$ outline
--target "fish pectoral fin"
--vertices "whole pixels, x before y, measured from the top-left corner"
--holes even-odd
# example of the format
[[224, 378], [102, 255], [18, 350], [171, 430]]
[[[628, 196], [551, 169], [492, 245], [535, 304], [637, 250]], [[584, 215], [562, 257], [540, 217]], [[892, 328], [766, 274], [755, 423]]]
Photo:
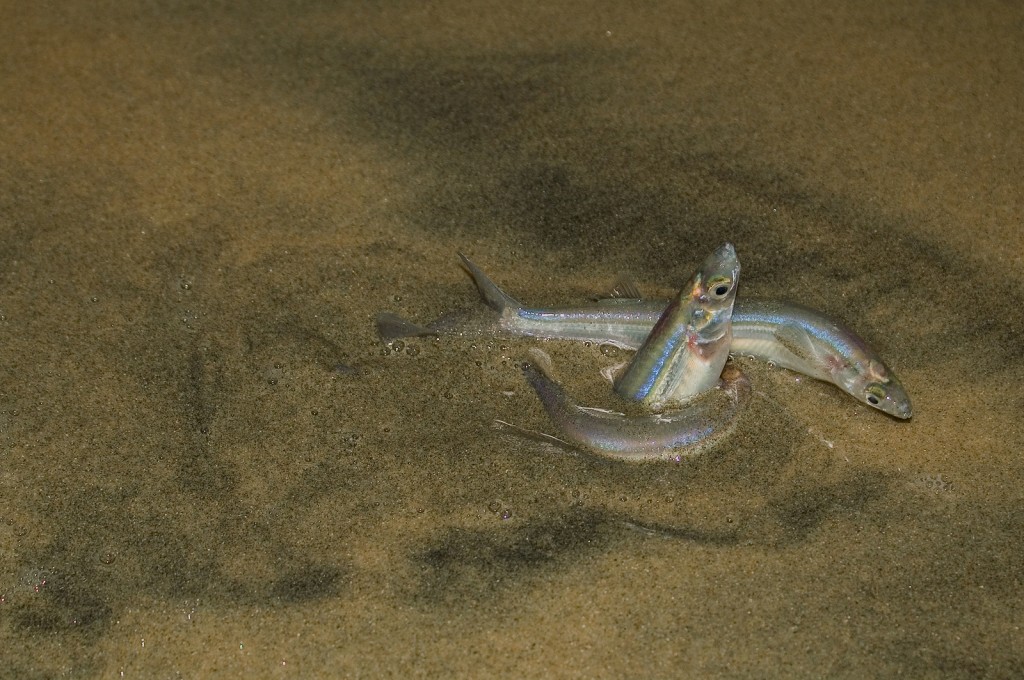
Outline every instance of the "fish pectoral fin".
[[527, 439], [539, 442], [555, 447], [578, 456], [578, 448], [570, 442], [550, 434], [522, 427], [499, 419], [495, 419], [492, 424], [493, 428], [501, 431], [510, 432]]
[[781, 346], [803, 362], [813, 365], [817, 365], [818, 354], [808, 334], [797, 326], [784, 325], [774, 331], [774, 337]]
[[583, 412], [597, 417], [610, 418], [625, 418], [627, 415], [621, 412], [597, 407], [577, 406], [578, 409]]
[[612, 365], [606, 366], [600, 369], [601, 374], [610, 384], [614, 385], [617, 379], [629, 364], [629, 362], [621, 362]]

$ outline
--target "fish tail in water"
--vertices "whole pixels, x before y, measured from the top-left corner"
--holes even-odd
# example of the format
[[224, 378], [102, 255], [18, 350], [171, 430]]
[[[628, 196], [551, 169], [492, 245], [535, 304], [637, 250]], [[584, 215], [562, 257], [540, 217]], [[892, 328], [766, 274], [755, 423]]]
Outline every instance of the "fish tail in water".
[[[498, 327], [490, 320], [482, 322], [457, 312], [446, 314], [428, 325], [424, 326], [408, 320], [392, 312], [382, 312], [376, 316], [376, 326], [379, 337], [386, 342], [402, 338], [435, 335], [463, 331], [468, 333], [492, 331]], [[520, 303], [500, 289], [484, 272], [463, 254], [459, 253], [464, 267], [472, 277], [483, 299], [490, 308], [502, 315], [507, 313], [513, 315], [522, 308]]]
[[524, 375], [537, 394], [545, 410], [565, 438], [589, 452], [605, 458], [638, 462], [658, 460], [680, 461], [703, 451], [731, 432], [750, 395], [750, 383], [737, 368], [724, 371], [722, 385], [677, 411], [632, 417], [624, 414], [578, 406], [549, 374], [549, 360], [546, 354], [536, 349], [531, 352], [534, 361], [523, 363]]
[[504, 315], [508, 309], [511, 314], [522, 307], [520, 303], [502, 290], [477, 266], [463, 254], [459, 253], [464, 267], [472, 277], [482, 297], [489, 307]]

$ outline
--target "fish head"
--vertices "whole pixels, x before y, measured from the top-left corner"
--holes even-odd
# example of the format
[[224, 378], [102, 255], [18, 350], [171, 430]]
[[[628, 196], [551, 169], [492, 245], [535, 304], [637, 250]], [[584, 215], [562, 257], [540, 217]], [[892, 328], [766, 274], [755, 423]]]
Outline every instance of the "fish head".
[[912, 415], [912, 406], [909, 396], [895, 375], [879, 360], [870, 360], [860, 364], [857, 370], [845, 387], [850, 394], [869, 406], [900, 419], [909, 419]]
[[730, 332], [732, 314], [739, 280], [740, 264], [734, 246], [730, 243], [725, 243], [708, 256], [694, 275], [689, 284], [689, 293], [690, 325], [694, 332], [706, 339], [715, 339], [723, 336]]

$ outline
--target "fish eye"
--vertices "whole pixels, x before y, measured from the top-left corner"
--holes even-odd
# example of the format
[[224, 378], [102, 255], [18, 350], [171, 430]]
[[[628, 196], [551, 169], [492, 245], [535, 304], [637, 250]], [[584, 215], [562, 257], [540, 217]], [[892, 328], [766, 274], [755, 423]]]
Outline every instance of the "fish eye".
[[867, 387], [865, 397], [866, 401], [873, 406], [877, 406], [883, 402], [886, 398], [886, 391], [881, 385], [873, 384]]
[[721, 278], [711, 280], [711, 284], [709, 287], [714, 297], [721, 299], [727, 295], [730, 291], [732, 282], [729, 279]]

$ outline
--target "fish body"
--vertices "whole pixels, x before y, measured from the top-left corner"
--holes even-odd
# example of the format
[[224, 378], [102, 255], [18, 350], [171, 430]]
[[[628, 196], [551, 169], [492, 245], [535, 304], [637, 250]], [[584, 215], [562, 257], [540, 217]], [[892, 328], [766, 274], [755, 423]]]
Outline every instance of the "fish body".
[[[499, 329], [512, 335], [532, 337], [565, 339], [610, 344], [626, 349], [638, 349], [666, 308], [668, 301], [612, 298], [602, 299], [586, 305], [548, 308], [526, 308], [498, 287], [482, 270], [460, 252], [462, 263], [471, 276], [485, 302], [500, 314], [497, 323]], [[410, 332], [411, 328], [403, 330], [395, 316], [388, 315], [397, 322], [385, 327], [378, 316], [378, 328], [384, 338]], [[442, 331], [447, 330], [432, 324], [428, 327], [418, 327], [423, 334], [430, 334], [435, 328]]]
[[733, 316], [733, 353], [765, 359], [785, 368], [834, 384], [861, 402], [897, 418], [908, 419], [913, 415], [911, 401], [901, 383], [874, 350], [849, 327], [814, 310], [789, 302], [751, 301], [736, 305]]
[[[739, 299], [733, 306], [731, 353], [769, 361], [816, 379], [831, 382], [860, 402], [900, 419], [910, 418], [913, 411], [909, 397], [899, 381], [874, 350], [849, 328], [821, 313], [793, 303]], [[521, 336], [606, 343], [626, 349], [639, 349], [664, 312], [670, 301], [654, 299], [609, 299], [578, 306], [542, 309], [525, 307], [502, 290], [464, 255], [459, 255], [484, 299], [499, 315], [496, 324], [492, 322], [485, 332], [501, 332]], [[384, 313], [378, 317], [378, 330], [384, 339], [451, 331], [451, 325], [416, 326], [392, 314]]]
[[732, 431], [750, 393], [749, 381], [737, 370], [728, 368], [723, 372], [720, 388], [708, 391], [679, 410], [636, 416], [579, 406], [549, 374], [547, 356], [539, 350], [533, 350], [534, 361], [524, 363], [522, 369], [526, 378], [537, 394], [546, 412], [565, 438], [592, 454], [611, 459], [637, 462], [662, 460], [679, 461], [705, 450]]
[[671, 402], [683, 402], [716, 385], [729, 354], [732, 337], [731, 320], [740, 270], [740, 266], [733, 244], [726, 243], [708, 256], [677, 296], [668, 303], [622, 374], [615, 380], [615, 391], [624, 398], [639, 402], [652, 409], [658, 410]]

